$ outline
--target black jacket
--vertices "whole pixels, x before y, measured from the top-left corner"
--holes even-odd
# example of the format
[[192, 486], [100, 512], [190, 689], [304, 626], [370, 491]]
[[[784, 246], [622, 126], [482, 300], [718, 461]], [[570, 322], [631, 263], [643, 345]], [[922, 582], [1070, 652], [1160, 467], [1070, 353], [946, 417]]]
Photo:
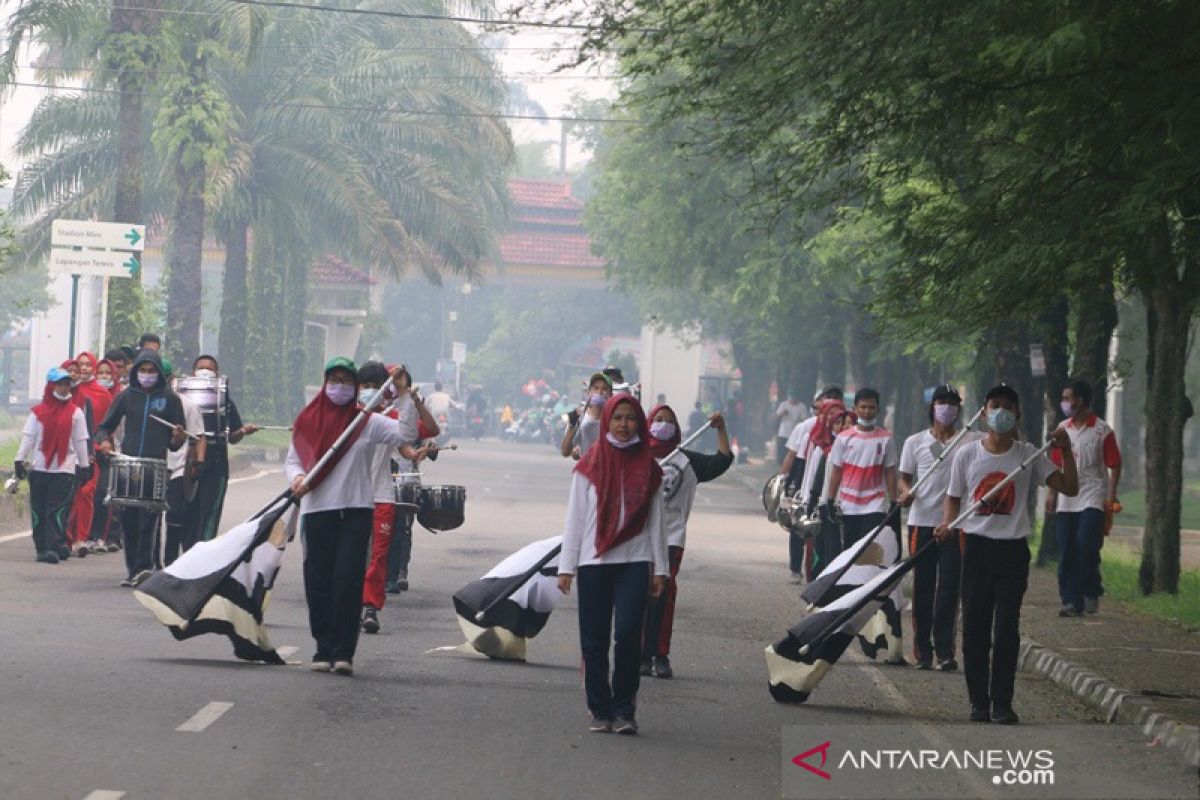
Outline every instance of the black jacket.
[[[167, 385], [162, 373], [161, 359], [155, 351], [143, 349], [131, 366], [129, 386], [115, 398], [105, 418], [96, 429], [95, 440], [97, 444], [110, 440], [123, 419], [126, 423], [120, 450], [125, 455], [137, 457], [165, 459], [168, 449], [177, 450], [182, 444], [171, 448], [170, 442], [172, 433], [170, 428], [151, 419], [151, 415], [159, 417], [174, 425], [185, 425], [185, 417], [180, 399]], [[143, 389], [137, 379], [139, 365], [146, 362], [153, 364], [158, 372], [158, 382], [150, 389]]]

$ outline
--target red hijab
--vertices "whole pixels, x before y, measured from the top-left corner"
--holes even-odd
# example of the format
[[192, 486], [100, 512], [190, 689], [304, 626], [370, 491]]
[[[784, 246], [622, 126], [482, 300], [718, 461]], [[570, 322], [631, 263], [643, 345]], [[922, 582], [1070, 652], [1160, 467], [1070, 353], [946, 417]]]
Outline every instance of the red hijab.
[[[359, 406], [353, 399], [341, 407], [334, 403], [326, 396], [324, 382], [321, 389], [299, 414], [293, 424], [292, 441], [306, 473], [309, 474], [318, 461], [330, 448], [359, 412]], [[361, 434], [362, 428], [360, 424], [319, 475], [310, 475], [309, 484], [313, 487], [332, 470]], [[358, 384], [356, 376], [354, 384], [357, 391]]]
[[[636, 400], [631, 395], [619, 394], [609, 399], [604, 407], [600, 422], [600, 437], [575, 467], [575, 471], [592, 483], [597, 495], [596, 550], [597, 556], [633, 538], [642, 531], [649, 513], [651, 502], [661, 483], [662, 471], [650, 452], [648, 426]], [[636, 410], [638, 444], [625, 448], [617, 448], [608, 441], [607, 436], [615, 409], [626, 402]], [[620, 525], [622, 505], [625, 511], [624, 525]]]
[[46, 382], [42, 401], [30, 410], [43, 426], [40, 448], [48, 467], [62, 464], [70, 450], [73, 418], [76, 407], [74, 399], [60, 400], [54, 395], [55, 382]]
[[646, 416], [647, 425], [651, 424], [660, 411], [665, 410], [672, 412], [672, 416], [676, 416], [675, 431], [674, 435], [668, 440], [660, 440], [650, 435], [649, 440], [651, 453], [655, 459], [662, 459], [671, 453], [680, 443], [682, 438], [677, 416], [669, 405], [664, 403], [654, 406]]
[[847, 412], [842, 401], [837, 399], [826, 399], [821, 402], [816, 413], [816, 421], [810, 433], [810, 440], [814, 446], [818, 447], [827, 454], [830, 450], [835, 436], [832, 430], [833, 423]]
[[93, 378], [82, 382], [76, 387], [75, 398], [77, 403], [82, 407], [85, 401], [90, 402], [92, 407], [92, 419], [97, 424], [104, 419], [113, 398], [113, 394], [98, 383], [96, 377], [100, 363], [107, 363], [112, 367], [111, 362], [98, 362], [94, 355], [85, 351], [78, 354], [76, 358], [76, 364], [86, 356], [93, 366]]
[[121, 385], [118, 374], [119, 370], [116, 364], [108, 359], [102, 359], [96, 363], [95, 372], [96, 377], [98, 380], [100, 365], [107, 365], [110, 369], [113, 386], [107, 390], [96, 382], [96, 386], [109, 394], [111, 399], [121, 392]]

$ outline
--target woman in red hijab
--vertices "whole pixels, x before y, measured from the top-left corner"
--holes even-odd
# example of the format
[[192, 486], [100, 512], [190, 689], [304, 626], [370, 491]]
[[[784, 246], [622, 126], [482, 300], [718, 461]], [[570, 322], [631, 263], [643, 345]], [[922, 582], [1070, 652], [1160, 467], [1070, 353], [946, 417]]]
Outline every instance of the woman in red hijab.
[[88, 460], [87, 442], [88, 436], [83, 414], [72, 400], [70, 375], [65, 369], [56, 367], [49, 371], [42, 401], [32, 408], [23, 429], [14, 467], [17, 478], [28, 478], [32, 529], [37, 561], [54, 564], [69, 557], [70, 553], [66, 539], [66, 526], [77, 473]]
[[[810, 437], [812, 445], [803, 476], [799, 495], [807, 504], [811, 513], [818, 508], [826, 486], [826, 461], [834, 441], [841, 432], [853, 426], [857, 421], [856, 414], [847, 410], [841, 400], [826, 400], [818, 407], [817, 420]], [[823, 514], [820, 529], [814, 538], [807, 539], [805, 543], [805, 555], [806, 579], [812, 581], [841, 550], [840, 524]]]
[[[105, 418], [113, 399], [113, 394], [96, 380], [99, 363], [108, 363], [111, 377], [111, 362], [99, 362], [91, 352], [83, 351], [78, 354], [74, 360], [78, 373], [78, 382], [73, 390], [74, 401], [83, 410], [90, 437], [94, 433], [96, 425]], [[94, 517], [95, 494], [97, 483], [95, 466], [90, 462], [86, 466], [87, 478], [77, 487], [72, 504], [67, 537], [73, 555], [80, 557], [99, 551], [98, 542], [88, 542]]]
[[[640, 406], [632, 396], [623, 393], [608, 400], [601, 416], [600, 437], [575, 467], [572, 477], [558, 575], [559, 589], [569, 594], [574, 577], [578, 576], [580, 636], [587, 703], [591, 716], [590, 731], [637, 734], [635, 715], [641, 653], [641, 638], [648, 596], [660, 596], [670, 568], [663, 523], [662, 472], [651, 452], [649, 429]], [[614, 649], [614, 664], [610, 681], [608, 657], [610, 646]]]

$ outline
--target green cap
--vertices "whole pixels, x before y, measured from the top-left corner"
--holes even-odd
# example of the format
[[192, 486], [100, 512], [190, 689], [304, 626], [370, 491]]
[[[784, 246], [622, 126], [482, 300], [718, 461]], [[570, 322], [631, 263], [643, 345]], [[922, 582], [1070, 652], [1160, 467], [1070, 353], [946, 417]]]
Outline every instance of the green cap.
[[169, 379], [173, 374], [173, 366], [169, 359], [164, 356], [161, 360], [162, 370], [164, 377]]
[[323, 371], [326, 375], [333, 370], [340, 368], [348, 371], [353, 375], [357, 376], [357, 369], [353, 361], [349, 358], [342, 356], [337, 356], [330, 359], [326, 364]]

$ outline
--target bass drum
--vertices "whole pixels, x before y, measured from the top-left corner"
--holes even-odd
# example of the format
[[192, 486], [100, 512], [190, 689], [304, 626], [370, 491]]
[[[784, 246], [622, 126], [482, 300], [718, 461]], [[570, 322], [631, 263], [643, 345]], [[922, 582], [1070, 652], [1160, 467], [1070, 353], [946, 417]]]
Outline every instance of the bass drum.
[[461, 526], [465, 519], [465, 508], [466, 490], [464, 486], [446, 485], [442, 486], [424, 486], [420, 489], [417, 519], [424, 527], [434, 532], [452, 530]]
[[777, 473], [767, 480], [762, 491], [762, 501], [764, 509], [770, 522], [777, 522], [779, 507], [784, 491], [786, 476]]

